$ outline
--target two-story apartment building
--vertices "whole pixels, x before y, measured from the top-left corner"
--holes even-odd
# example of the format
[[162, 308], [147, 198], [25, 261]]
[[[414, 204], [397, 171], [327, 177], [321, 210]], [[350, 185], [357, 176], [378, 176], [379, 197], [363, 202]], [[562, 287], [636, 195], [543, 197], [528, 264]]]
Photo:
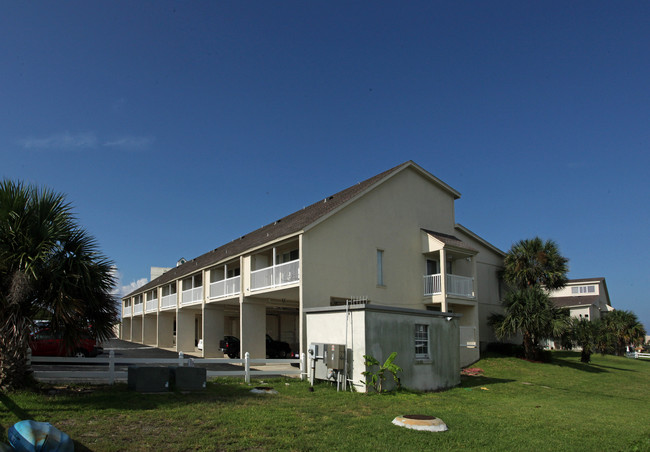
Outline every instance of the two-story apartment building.
[[413, 162], [408, 161], [337, 193], [169, 270], [123, 298], [122, 337], [127, 340], [192, 352], [201, 338], [204, 357], [220, 357], [219, 340], [228, 334], [240, 337], [241, 351], [256, 357], [265, 357], [265, 335], [290, 343], [294, 351], [307, 351], [305, 309], [337, 305], [347, 299], [363, 297], [373, 304], [412, 309], [460, 313], [460, 362], [466, 365], [479, 359], [479, 344], [494, 340], [487, 322], [488, 315], [500, 310], [499, 279], [504, 253], [455, 221], [454, 202], [461, 196], [458, 192]]

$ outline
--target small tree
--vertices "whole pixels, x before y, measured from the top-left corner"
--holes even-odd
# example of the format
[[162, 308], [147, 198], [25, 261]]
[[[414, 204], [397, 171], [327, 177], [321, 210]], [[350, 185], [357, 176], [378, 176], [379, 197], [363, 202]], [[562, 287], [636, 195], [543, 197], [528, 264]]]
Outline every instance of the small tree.
[[572, 318], [571, 321], [570, 328], [567, 335], [572, 346], [577, 346], [581, 347], [581, 362], [586, 363], [590, 363], [590, 357], [595, 347], [601, 328], [601, 322], [598, 320], [591, 321], [584, 318]]
[[377, 359], [370, 355], [364, 355], [366, 369], [368, 369], [376, 366], [380, 368], [377, 371], [367, 370], [361, 373], [366, 377], [366, 381], [363, 383], [368, 387], [373, 387], [378, 393], [382, 393], [383, 389], [383, 383], [386, 378], [386, 374], [387, 372], [391, 374], [398, 390], [401, 386], [400, 380], [397, 375], [398, 373], [403, 371], [401, 367], [397, 366], [394, 362], [398, 352], [393, 352], [387, 359], [382, 366]]
[[613, 351], [616, 355], [621, 356], [625, 355], [626, 347], [630, 345], [638, 346], [643, 344], [645, 340], [646, 331], [634, 312], [623, 310], [615, 310], [604, 315], [602, 319], [601, 337], [599, 343], [599, 349], [604, 353]]

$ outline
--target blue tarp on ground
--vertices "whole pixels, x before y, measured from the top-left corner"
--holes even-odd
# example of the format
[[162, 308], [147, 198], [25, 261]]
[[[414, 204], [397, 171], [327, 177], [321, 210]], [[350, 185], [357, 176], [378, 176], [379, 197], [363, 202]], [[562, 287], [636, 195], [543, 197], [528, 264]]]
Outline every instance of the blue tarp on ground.
[[70, 437], [48, 423], [25, 420], [17, 423], [8, 429], [8, 436], [9, 442], [13, 450], [20, 452], [74, 452], [74, 444]]

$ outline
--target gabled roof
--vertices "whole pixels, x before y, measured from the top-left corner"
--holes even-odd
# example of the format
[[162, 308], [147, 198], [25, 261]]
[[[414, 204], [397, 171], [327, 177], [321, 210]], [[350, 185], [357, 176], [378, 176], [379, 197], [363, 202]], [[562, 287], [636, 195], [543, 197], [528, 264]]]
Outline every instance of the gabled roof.
[[455, 236], [439, 232], [425, 229], [421, 229], [425, 232], [439, 241], [446, 245], [470, 251], [474, 253], [478, 253], [478, 251], [470, 245], [456, 237]]
[[197, 271], [218, 263], [232, 259], [244, 253], [279, 239], [286, 238], [299, 233], [309, 226], [321, 221], [341, 208], [346, 204], [361, 196], [386, 180], [407, 168], [412, 168], [458, 200], [461, 194], [413, 162], [408, 161], [345, 189], [335, 194], [247, 234], [170, 270], [124, 297], [129, 297], [149, 290], [192, 274]]

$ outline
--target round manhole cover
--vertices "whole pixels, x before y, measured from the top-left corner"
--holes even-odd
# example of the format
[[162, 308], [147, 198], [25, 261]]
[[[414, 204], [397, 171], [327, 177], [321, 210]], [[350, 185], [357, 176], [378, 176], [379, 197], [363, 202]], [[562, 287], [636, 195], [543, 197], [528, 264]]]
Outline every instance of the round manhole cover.
[[433, 416], [416, 414], [397, 416], [392, 422], [393, 424], [410, 429], [435, 432], [447, 431], [448, 429], [447, 425], [440, 419]]

